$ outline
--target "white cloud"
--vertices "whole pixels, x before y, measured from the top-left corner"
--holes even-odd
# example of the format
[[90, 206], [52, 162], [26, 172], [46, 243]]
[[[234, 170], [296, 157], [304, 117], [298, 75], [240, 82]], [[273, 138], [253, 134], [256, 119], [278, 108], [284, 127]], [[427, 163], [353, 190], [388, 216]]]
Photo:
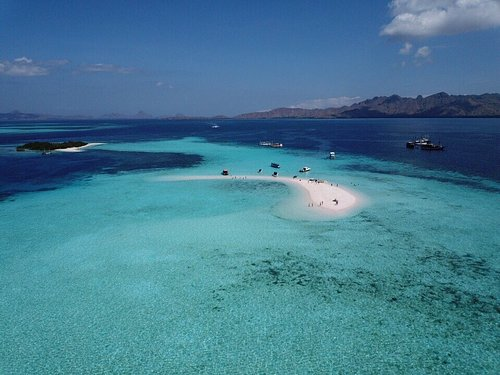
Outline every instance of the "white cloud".
[[26, 57], [21, 57], [15, 59], [11, 61], [0, 61], [0, 74], [4, 75], [13, 76], [25, 76], [29, 77], [34, 76], [43, 76], [48, 74], [49, 70], [45, 63], [37, 63], [30, 59]]
[[415, 55], [416, 58], [425, 58], [429, 57], [431, 53], [431, 49], [427, 46], [423, 46], [418, 49]]
[[29, 58], [23, 56], [23, 57], [16, 58], [11, 61], [0, 61], [0, 75], [17, 76], [31, 77], [36, 76], [44, 76], [49, 74], [51, 70], [60, 67], [69, 63], [69, 61], [64, 59], [59, 60], [39, 61], [35, 61]]
[[403, 47], [399, 50], [399, 54], [404, 55], [409, 55], [413, 46], [411, 43], [407, 42], [406, 42]]
[[326, 98], [320, 99], [316, 99], [308, 100], [298, 104], [290, 106], [290, 108], [315, 109], [336, 108], [344, 106], [348, 106], [361, 101], [362, 99], [359, 97], [351, 97], [341, 96], [343, 97]]
[[[23, 76], [27, 77], [36, 76], [43, 76], [48, 75], [53, 69], [59, 69], [63, 66], [69, 64], [69, 61], [65, 59], [41, 61], [36, 61], [24, 56], [16, 58], [11, 61], [5, 60], [0, 62], [0, 75], [17, 76]], [[79, 71], [93, 73], [100, 72], [104, 72], [122, 74], [128, 74], [134, 72], [134, 68], [125, 67], [112, 64], [87, 64], [80, 67]]]
[[163, 90], [170, 90], [174, 89], [174, 86], [171, 84], [167, 83], [163, 81], [157, 81], [155, 84], [155, 85], [157, 88], [161, 88]]
[[392, 11], [393, 19], [389, 24], [384, 26], [380, 34], [384, 36], [399, 37], [430, 37], [440, 35], [446, 35], [457, 34], [496, 27], [500, 26], [500, 0], [392, 0], [389, 6]]
[[432, 52], [430, 47], [426, 46], [421, 46], [423, 47], [418, 48], [414, 56], [414, 64], [417, 66], [421, 66], [425, 64], [432, 63], [431, 52]]
[[128, 74], [133, 72], [134, 70], [133, 68], [118, 66], [119, 65], [109, 64], [98, 63], [96, 64], [87, 64], [82, 66], [80, 70], [83, 72], [96, 73], [102, 72], [109, 73]]
[[26, 57], [20, 57], [22, 58], [18, 58], [14, 59], [14, 63], [23, 64], [30, 64], [34, 61], [33, 60]]
[[171, 84], [169, 84], [162, 81], [157, 81], [155, 85], [157, 86], [155, 87], [162, 87], [170, 89], [172, 89], [175, 87]]

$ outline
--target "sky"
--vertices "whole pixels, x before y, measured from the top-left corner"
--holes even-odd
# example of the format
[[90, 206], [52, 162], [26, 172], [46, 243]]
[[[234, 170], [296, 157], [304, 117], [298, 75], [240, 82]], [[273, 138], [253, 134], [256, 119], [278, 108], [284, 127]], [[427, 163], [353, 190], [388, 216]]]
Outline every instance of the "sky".
[[33, 113], [100, 116], [113, 113], [132, 115], [141, 110], [155, 116], [187, 115], [196, 116], [233, 115], [282, 107], [321, 108], [341, 106], [382, 95], [424, 96], [443, 91], [453, 94], [476, 94], [500, 92], [500, 0], [241, 0], [151, 0], [145, 1], [119, 0], [0, 0], [0, 112], [18, 111]]

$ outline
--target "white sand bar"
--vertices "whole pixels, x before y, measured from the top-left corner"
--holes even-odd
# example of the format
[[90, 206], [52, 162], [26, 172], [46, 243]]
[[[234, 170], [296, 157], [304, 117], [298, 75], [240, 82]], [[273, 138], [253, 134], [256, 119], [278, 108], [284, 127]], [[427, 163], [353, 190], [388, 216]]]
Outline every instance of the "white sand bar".
[[326, 219], [337, 218], [351, 213], [361, 205], [363, 199], [358, 194], [336, 184], [323, 180], [317, 179], [263, 176], [258, 175], [246, 176], [226, 176], [218, 175], [208, 176], [198, 175], [196, 176], [165, 176], [160, 178], [161, 181], [178, 181], [201, 180], [251, 180], [270, 181], [285, 184], [299, 191], [298, 202], [294, 202], [293, 206], [294, 213], [283, 215], [288, 217], [305, 218], [315, 218]]
[[62, 149], [57, 149], [53, 151], [64, 152], [82, 152], [83, 150], [83, 149], [87, 148], [104, 144], [105, 143], [89, 143], [85, 145], [80, 147], [73, 147]]

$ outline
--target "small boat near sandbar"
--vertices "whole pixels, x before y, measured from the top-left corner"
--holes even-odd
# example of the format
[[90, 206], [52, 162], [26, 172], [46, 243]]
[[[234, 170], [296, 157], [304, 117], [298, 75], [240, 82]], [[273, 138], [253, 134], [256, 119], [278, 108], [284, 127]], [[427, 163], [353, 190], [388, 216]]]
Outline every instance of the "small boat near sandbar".
[[271, 167], [276, 168], [280, 168], [280, 164], [272, 162], [271, 165]]
[[335, 159], [336, 157], [336, 153], [332, 151], [332, 152], [329, 153], [329, 159]]
[[278, 142], [264, 141], [260, 141], [259, 144], [260, 146], [276, 148], [282, 148], [283, 146], [283, 144]]
[[307, 172], [308, 172], [312, 169], [309, 167], [305, 166], [303, 167], [298, 171], [304, 173]]

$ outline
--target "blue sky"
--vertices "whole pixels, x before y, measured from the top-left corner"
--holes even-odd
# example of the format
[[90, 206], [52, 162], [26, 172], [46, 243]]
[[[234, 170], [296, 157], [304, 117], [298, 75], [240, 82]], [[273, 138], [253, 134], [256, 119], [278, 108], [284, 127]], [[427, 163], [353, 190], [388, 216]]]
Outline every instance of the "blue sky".
[[71, 115], [100, 115], [114, 113], [133, 114], [141, 110], [156, 115], [231, 115], [280, 107], [302, 107], [306, 108], [339, 106], [375, 96], [397, 94], [403, 96], [427, 95], [442, 91], [452, 94], [477, 94], [500, 91], [500, 0], [334, 0], [324, 1], [288, 0], [144, 1], [0, 0], [0, 112], [19, 111]]

